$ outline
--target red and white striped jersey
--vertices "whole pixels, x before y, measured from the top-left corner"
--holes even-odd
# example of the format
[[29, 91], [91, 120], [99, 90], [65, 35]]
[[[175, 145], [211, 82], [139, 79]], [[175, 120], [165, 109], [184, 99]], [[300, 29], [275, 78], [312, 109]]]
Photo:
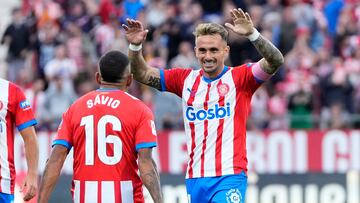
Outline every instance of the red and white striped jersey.
[[167, 70], [161, 70], [160, 74], [162, 90], [172, 92], [182, 98], [183, 108], [183, 113], [188, 153], [189, 157], [186, 178], [210, 177], [241, 173], [242, 171], [247, 172], [246, 137], [246, 122], [250, 109], [250, 103], [252, 95], [263, 82], [261, 72], [260, 67], [258, 63], [254, 64], [249, 63], [238, 67], [229, 67], [225, 66], [223, 71], [216, 79], [209, 79], [203, 76], [203, 70], [197, 70], [178, 68]]
[[156, 131], [151, 110], [138, 99], [118, 89], [98, 89], [87, 94], [80, 98], [64, 113], [62, 122], [59, 127], [57, 135], [52, 145], [63, 145], [69, 149], [74, 148], [73, 181], [72, 193], [75, 202], [124, 203], [143, 202], [142, 182], [138, 174], [137, 156], [137, 151], [142, 148], [150, 148], [156, 146]]
[[125, 181], [85, 181], [73, 180], [73, 187], [72, 191], [73, 199], [74, 203], [97, 203], [95, 202], [104, 203], [140, 203], [144, 202], [144, 200], [141, 188], [142, 186], [141, 182], [137, 182], [136, 186], [132, 180]]
[[6, 80], [0, 78], [0, 192], [8, 194], [13, 194], [14, 192], [15, 179], [16, 173], [14, 163], [14, 131], [16, 126], [19, 131], [24, 129], [37, 123], [34, 117], [32, 109], [29, 102], [27, 101], [23, 92], [18, 86]]

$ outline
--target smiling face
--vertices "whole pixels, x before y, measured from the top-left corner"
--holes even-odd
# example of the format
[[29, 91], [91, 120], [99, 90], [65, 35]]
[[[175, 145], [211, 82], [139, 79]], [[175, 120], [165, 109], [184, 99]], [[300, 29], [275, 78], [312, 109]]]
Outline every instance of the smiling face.
[[195, 50], [196, 56], [200, 64], [200, 65], [204, 72], [204, 76], [208, 78], [214, 78], [218, 76], [222, 71], [224, 67], [224, 61], [230, 49], [226, 42], [222, 38], [219, 34], [215, 34], [211, 35], [201, 35], [196, 38], [195, 45]]

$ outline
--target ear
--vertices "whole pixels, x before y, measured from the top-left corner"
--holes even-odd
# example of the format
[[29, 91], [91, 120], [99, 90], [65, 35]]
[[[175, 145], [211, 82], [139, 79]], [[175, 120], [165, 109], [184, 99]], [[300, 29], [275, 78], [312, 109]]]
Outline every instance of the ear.
[[127, 77], [126, 86], [127, 87], [129, 87], [131, 84], [133, 80], [133, 74], [131, 74]]
[[196, 57], [198, 57], [197, 47], [195, 45], [194, 47], [194, 52]]
[[230, 46], [228, 45], [226, 45], [225, 50], [225, 51], [227, 55], [230, 51]]
[[96, 72], [95, 75], [95, 79], [96, 81], [100, 86], [101, 82], [101, 76], [99, 72]]

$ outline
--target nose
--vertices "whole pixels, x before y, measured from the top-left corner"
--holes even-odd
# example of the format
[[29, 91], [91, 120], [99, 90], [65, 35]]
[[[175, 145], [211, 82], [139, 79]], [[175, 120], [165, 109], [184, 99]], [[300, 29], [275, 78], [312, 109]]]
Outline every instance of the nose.
[[205, 61], [207, 59], [211, 59], [212, 57], [212, 55], [210, 51], [206, 51], [204, 55]]

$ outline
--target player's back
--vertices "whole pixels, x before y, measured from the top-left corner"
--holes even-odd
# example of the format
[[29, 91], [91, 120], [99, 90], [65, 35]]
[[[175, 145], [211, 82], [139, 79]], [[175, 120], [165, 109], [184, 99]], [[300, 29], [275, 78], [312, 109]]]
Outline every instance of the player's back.
[[[99, 90], [91, 92], [78, 99], [69, 109], [64, 115], [63, 122], [59, 128], [58, 136], [54, 142], [65, 140], [68, 144], [74, 148], [74, 185], [75, 189], [74, 200], [78, 199], [81, 202], [94, 202], [94, 199], [100, 200], [95, 202], [142, 202], [142, 183], [138, 175], [137, 156], [137, 149], [145, 147], [151, 147], [156, 146], [156, 134], [153, 122], [153, 117], [151, 111], [139, 100], [120, 90], [110, 89], [99, 89]], [[124, 195], [125, 193], [130, 194], [134, 194], [134, 196]], [[102, 195], [106, 191], [106, 195]]]

